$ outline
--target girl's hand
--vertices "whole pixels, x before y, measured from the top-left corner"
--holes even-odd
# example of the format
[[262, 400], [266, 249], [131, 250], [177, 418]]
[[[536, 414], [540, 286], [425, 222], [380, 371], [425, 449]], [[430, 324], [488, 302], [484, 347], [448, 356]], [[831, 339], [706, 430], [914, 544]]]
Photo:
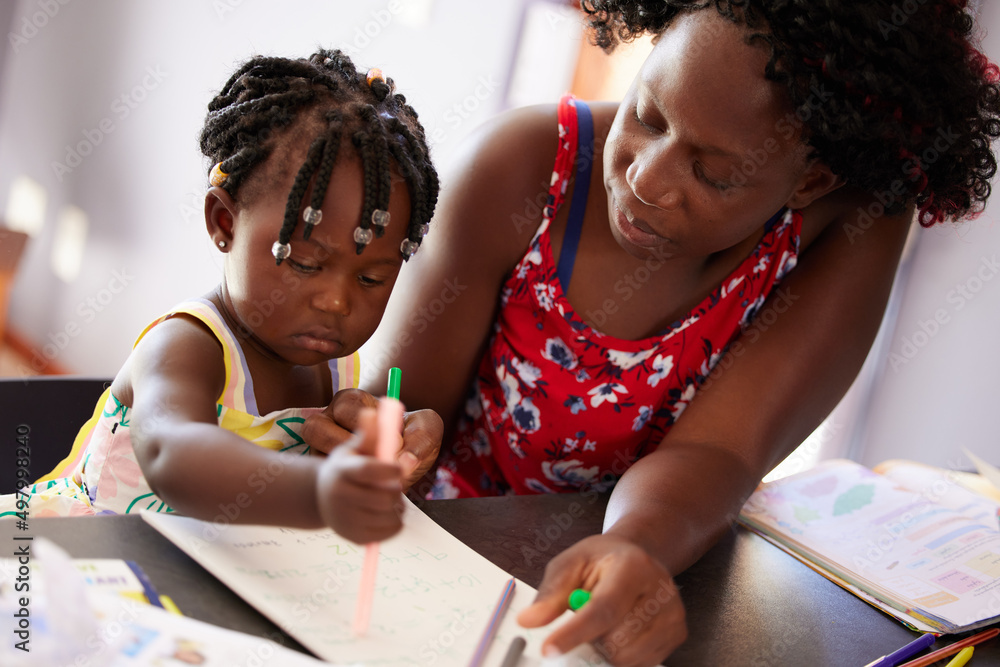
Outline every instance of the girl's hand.
[[[377, 398], [360, 389], [345, 389], [336, 393], [330, 405], [321, 413], [309, 416], [303, 426], [302, 435], [312, 448], [320, 452], [329, 453], [352, 437], [358, 426], [358, 416], [364, 408], [375, 408], [379, 402]], [[403, 490], [407, 489], [424, 475], [435, 462], [443, 436], [443, 422], [436, 412], [429, 410], [420, 410], [404, 414], [403, 445], [396, 459], [403, 472]]]
[[402, 471], [399, 464], [383, 462], [375, 458], [377, 437], [376, 410], [363, 408], [357, 415], [357, 433], [349, 440], [340, 444], [322, 464], [317, 479], [317, 505], [322, 521], [340, 535], [359, 544], [383, 540], [397, 533], [402, 528]]
[[568, 609], [568, 597], [574, 589], [580, 588], [591, 592], [591, 598], [575, 615], [547, 637], [542, 646], [543, 654], [565, 653], [588, 641], [610, 662], [618, 667], [657, 665], [687, 638], [684, 608], [677, 589], [668, 571], [655, 559], [634, 543], [613, 535], [604, 534], [588, 537], [562, 552], [548, 563], [535, 602], [520, 613], [517, 619], [522, 626], [535, 627], [549, 624]]

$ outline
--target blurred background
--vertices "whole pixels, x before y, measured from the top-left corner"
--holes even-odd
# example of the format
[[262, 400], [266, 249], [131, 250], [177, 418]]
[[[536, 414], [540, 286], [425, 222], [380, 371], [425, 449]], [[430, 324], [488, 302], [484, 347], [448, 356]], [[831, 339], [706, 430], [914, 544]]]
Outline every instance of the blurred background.
[[[251, 55], [307, 56], [320, 46], [345, 49], [360, 67], [380, 66], [421, 115], [438, 168], [446, 175], [457, 146], [480, 123], [508, 107], [553, 102], [568, 90], [587, 100], [619, 100], [649, 48], [648, 40], [626, 46], [609, 57], [587, 43], [580, 12], [573, 3], [553, 0], [470, 1], [466, 0], [164, 0], [83, 2], [66, 0], [9, 0], [0, 4], [0, 27], [8, 39], [0, 55], [0, 375], [10, 377], [50, 374], [114, 377], [142, 327], [175, 303], [211, 290], [221, 277], [222, 259], [204, 231], [202, 209], [207, 167], [196, 144], [207, 104], [239, 63]], [[995, 201], [977, 220], [933, 230], [914, 231], [879, 338], [856, 384], [824, 425], [781, 467], [779, 474], [798, 471], [821, 457], [848, 456], [869, 465], [896, 456], [954, 468], [970, 468], [961, 447], [1000, 463], [1000, 355], [996, 339], [1000, 329], [1000, 202]], [[1000, 60], [1000, 5], [977, 3], [984, 52], [994, 61]]]

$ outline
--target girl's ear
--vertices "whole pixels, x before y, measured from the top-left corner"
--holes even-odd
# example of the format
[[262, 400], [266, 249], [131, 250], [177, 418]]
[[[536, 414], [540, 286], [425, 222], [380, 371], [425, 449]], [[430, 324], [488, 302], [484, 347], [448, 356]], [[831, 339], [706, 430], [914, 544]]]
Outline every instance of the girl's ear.
[[832, 172], [826, 164], [819, 160], [813, 160], [806, 168], [801, 178], [798, 186], [793, 192], [786, 203], [787, 208], [801, 209], [823, 196], [842, 186], [844, 182], [841, 178]]
[[211, 187], [205, 195], [205, 216], [206, 228], [214, 243], [222, 252], [226, 252], [232, 243], [234, 219], [236, 214], [236, 206], [234, 201], [227, 191], [220, 187]]

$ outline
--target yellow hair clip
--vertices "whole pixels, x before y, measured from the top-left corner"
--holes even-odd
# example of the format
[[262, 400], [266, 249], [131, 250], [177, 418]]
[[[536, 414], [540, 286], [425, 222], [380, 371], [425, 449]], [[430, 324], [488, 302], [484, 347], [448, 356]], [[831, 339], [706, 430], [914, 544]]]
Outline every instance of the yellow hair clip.
[[215, 187], [221, 187], [229, 174], [226, 173], [221, 170], [221, 162], [215, 164], [211, 171], [209, 179], [211, 185]]
[[380, 68], [375, 67], [368, 70], [366, 77], [366, 81], [367, 85], [371, 86], [373, 82], [377, 80], [385, 83], [385, 78], [383, 72]]

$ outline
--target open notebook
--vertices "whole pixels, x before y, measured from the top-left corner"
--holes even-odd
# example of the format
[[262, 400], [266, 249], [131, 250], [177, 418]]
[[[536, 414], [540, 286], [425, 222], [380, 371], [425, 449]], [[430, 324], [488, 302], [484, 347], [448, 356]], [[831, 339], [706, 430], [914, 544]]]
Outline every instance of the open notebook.
[[[339, 664], [437, 666], [468, 664], [510, 576], [461, 542], [407, 501], [402, 532], [380, 544], [376, 589], [369, 629], [363, 638], [354, 637], [351, 630], [359, 587], [364, 549], [329, 530], [305, 530], [276, 527], [218, 524], [170, 514], [143, 513], [144, 519], [264, 615], [322, 659]], [[514, 636], [523, 636], [528, 642], [520, 666], [541, 665], [540, 643], [565, 616], [546, 628], [526, 630], [516, 623], [515, 616], [535, 599], [536, 590], [517, 580], [513, 598], [484, 661], [484, 666], [499, 666]], [[605, 665], [592, 647], [584, 645], [567, 657], [566, 666]]]
[[893, 461], [877, 466], [875, 472], [849, 460], [830, 460], [802, 473], [764, 484], [747, 500], [739, 521], [831, 580], [918, 631], [950, 634], [966, 631], [1000, 622], [1000, 530], [997, 501], [966, 489], [962, 475], [911, 462]]

